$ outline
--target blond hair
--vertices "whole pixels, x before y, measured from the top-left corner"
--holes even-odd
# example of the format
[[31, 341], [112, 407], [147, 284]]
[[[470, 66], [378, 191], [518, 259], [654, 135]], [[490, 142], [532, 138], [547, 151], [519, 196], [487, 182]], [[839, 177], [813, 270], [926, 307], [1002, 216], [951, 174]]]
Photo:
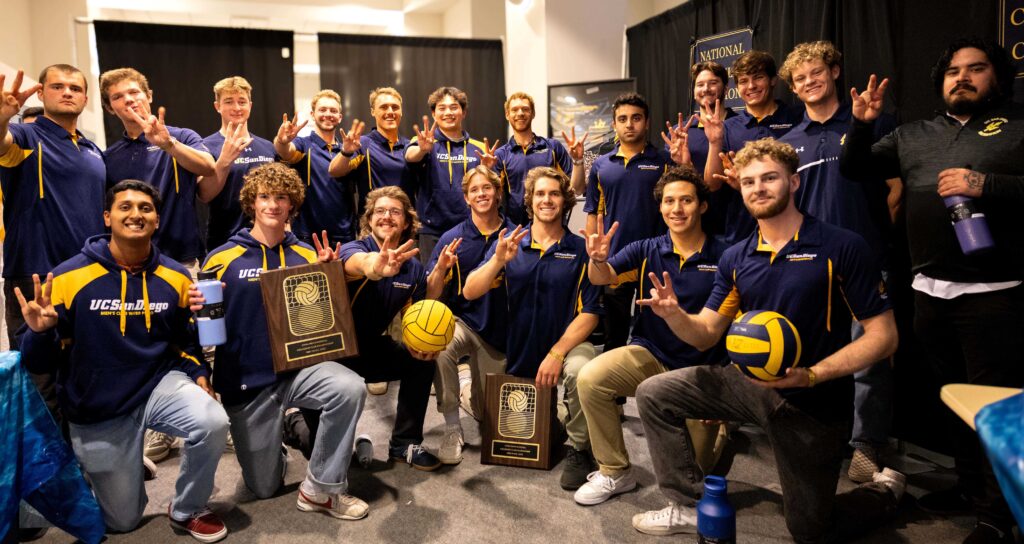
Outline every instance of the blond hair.
[[467, 171], [462, 181], [462, 188], [464, 196], [468, 196], [470, 185], [473, 177], [480, 175], [485, 177], [495, 189], [497, 203], [500, 204], [502, 200], [502, 182], [499, 176], [494, 171], [487, 167], [482, 165], [479, 165]]
[[400, 241], [403, 242], [414, 237], [421, 225], [416, 212], [408, 195], [399, 186], [384, 186], [367, 193], [364, 212], [360, 220], [360, 237], [365, 237], [372, 234], [371, 222], [377, 200], [385, 197], [397, 200], [403, 205], [406, 225], [402, 232]]
[[369, 95], [369, 100], [371, 111], [375, 108], [375, 103], [377, 98], [382, 95], [389, 95], [395, 97], [400, 105], [403, 100], [401, 95], [397, 90], [392, 87], [377, 87]]
[[507, 115], [510, 110], [510, 106], [512, 101], [518, 99], [526, 100], [529, 104], [532, 112], [536, 113], [535, 104], [534, 100], [531, 95], [524, 92], [516, 92], [511, 95], [507, 99], [504, 104], [504, 110]]
[[111, 108], [108, 92], [110, 88], [124, 81], [133, 81], [138, 83], [140, 89], [149, 97], [151, 93], [147, 78], [141, 73], [133, 68], [127, 67], [120, 68], [109, 70], [100, 75], [99, 81], [102, 104], [109, 109]]
[[323, 89], [314, 94], [311, 101], [311, 111], [315, 111], [317, 102], [323, 98], [331, 98], [338, 102], [340, 110], [342, 104], [340, 95], [336, 91], [329, 89]]
[[791, 145], [778, 141], [773, 138], [768, 137], [753, 141], [748, 141], [738, 153], [733, 161], [735, 171], [740, 171], [755, 160], [760, 160], [766, 157], [787, 168], [789, 176], [796, 173], [799, 166], [799, 156]]
[[219, 81], [214, 85], [213, 90], [215, 97], [215, 101], [219, 101], [224, 93], [244, 93], [251, 101], [252, 95], [252, 86], [246, 79], [240, 76], [230, 76]]
[[799, 44], [788, 54], [778, 74], [791, 86], [793, 85], [792, 72], [807, 61], [822, 60], [829, 68], [839, 66], [842, 55], [830, 41], [823, 41], [807, 42]]

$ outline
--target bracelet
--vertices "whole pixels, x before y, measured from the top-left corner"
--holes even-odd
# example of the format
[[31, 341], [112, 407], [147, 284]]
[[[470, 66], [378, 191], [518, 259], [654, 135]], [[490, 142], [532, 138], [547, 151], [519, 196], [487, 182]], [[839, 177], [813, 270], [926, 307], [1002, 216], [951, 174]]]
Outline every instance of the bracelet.
[[549, 350], [548, 355], [556, 359], [560, 362], [564, 362], [565, 360], [565, 356], [559, 353], [553, 349]]
[[573, 165], [578, 166], [582, 165], [584, 163], [584, 159], [577, 160], [573, 159], [572, 162]]
[[816, 373], [814, 372], [812, 368], [807, 368], [808, 383], [809, 381], [808, 387], [814, 387], [816, 383], [817, 379]]
[[178, 142], [178, 141], [175, 137], [171, 136], [169, 139], [169, 145], [165, 148], [160, 148], [161, 150], [165, 152], [169, 152]]
[[605, 260], [597, 260], [593, 258], [589, 259], [595, 264], [599, 264], [597, 265], [604, 264], [605, 264], [609, 261]]
[[357, 153], [354, 151], [350, 153], [346, 153], [343, 149], [341, 152], [341, 155], [347, 158], [350, 158], [352, 157]]

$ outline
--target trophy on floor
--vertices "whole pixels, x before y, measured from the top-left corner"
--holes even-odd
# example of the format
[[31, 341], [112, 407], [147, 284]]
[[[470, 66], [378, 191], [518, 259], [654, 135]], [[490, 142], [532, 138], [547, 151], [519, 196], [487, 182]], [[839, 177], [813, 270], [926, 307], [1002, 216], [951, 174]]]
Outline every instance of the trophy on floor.
[[488, 374], [485, 379], [485, 404], [482, 429], [481, 463], [550, 470], [559, 460], [560, 446], [563, 440], [560, 424], [555, 420], [555, 388], [541, 388], [536, 386], [533, 380], [501, 374]]
[[334, 360], [359, 355], [348, 291], [341, 261], [327, 263], [317, 263], [264, 271], [260, 276], [260, 285], [264, 303], [274, 369], [278, 373], [296, 370], [329, 360]]

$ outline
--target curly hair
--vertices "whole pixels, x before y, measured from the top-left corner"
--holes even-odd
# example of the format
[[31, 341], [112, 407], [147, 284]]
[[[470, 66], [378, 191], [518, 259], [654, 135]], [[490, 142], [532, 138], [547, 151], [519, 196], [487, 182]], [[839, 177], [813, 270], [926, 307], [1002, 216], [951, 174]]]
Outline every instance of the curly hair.
[[675, 165], [666, 170], [656, 184], [654, 190], [654, 199], [660, 204], [664, 194], [664, 189], [668, 184], [676, 182], [687, 182], [695, 186], [698, 203], [706, 202], [710, 195], [710, 190], [703, 180], [703, 176], [697, 173], [695, 169], [690, 165]]
[[804, 63], [816, 60], [821, 60], [830, 68], [840, 65], [842, 55], [830, 41], [823, 41], [807, 42], [799, 44], [788, 54], [779, 72], [780, 76], [792, 87], [793, 83], [792, 72]]
[[413, 238], [421, 225], [417, 214], [408, 195], [399, 186], [385, 186], [374, 190], [367, 194], [365, 202], [365, 210], [359, 221], [360, 227], [360, 237], [366, 237], [372, 234], [371, 223], [376, 201], [385, 197], [397, 200], [403, 204], [406, 225], [402, 232], [400, 243]]
[[294, 219], [304, 201], [305, 195], [305, 188], [299, 175], [291, 168], [279, 161], [262, 165], [248, 172], [244, 177], [244, 183], [239, 195], [242, 210], [250, 219], [255, 217], [254, 205], [258, 194], [263, 193], [287, 195], [291, 204], [289, 219]]
[[931, 70], [931, 78], [937, 94], [941, 97], [945, 73], [949, 66], [955, 53], [964, 48], [975, 48], [983, 51], [995, 70], [997, 88], [996, 101], [1009, 100], [1013, 95], [1016, 70], [1012, 63], [1009, 53], [995, 41], [975, 36], [971, 36], [956, 39], [945, 49]]
[[575, 193], [571, 186], [569, 177], [559, 170], [552, 167], [543, 166], [533, 168], [529, 170], [525, 179], [524, 207], [529, 218], [533, 220], [533, 212], [532, 208], [533, 200], [533, 194], [537, 181], [542, 178], [549, 178], [558, 181], [560, 190], [564, 198], [561, 213], [564, 222], [566, 221], [570, 212], [575, 204]]
[[733, 161], [735, 170], [738, 171], [749, 165], [753, 161], [767, 157], [786, 167], [789, 176], [796, 173], [799, 165], [799, 156], [791, 145], [778, 141], [773, 138], [768, 137], [753, 141], [748, 141], [738, 153]]

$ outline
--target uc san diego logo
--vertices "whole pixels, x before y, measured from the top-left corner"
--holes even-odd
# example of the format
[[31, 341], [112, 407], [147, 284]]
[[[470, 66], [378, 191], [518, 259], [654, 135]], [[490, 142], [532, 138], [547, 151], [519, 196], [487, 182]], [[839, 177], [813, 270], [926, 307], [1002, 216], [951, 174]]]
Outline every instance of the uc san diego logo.
[[1007, 118], [997, 117], [985, 121], [985, 127], [977, 133], [981, 136], [984, 137], [992, 136], [1000, 133], [1002, 125], [1008, 122]]

